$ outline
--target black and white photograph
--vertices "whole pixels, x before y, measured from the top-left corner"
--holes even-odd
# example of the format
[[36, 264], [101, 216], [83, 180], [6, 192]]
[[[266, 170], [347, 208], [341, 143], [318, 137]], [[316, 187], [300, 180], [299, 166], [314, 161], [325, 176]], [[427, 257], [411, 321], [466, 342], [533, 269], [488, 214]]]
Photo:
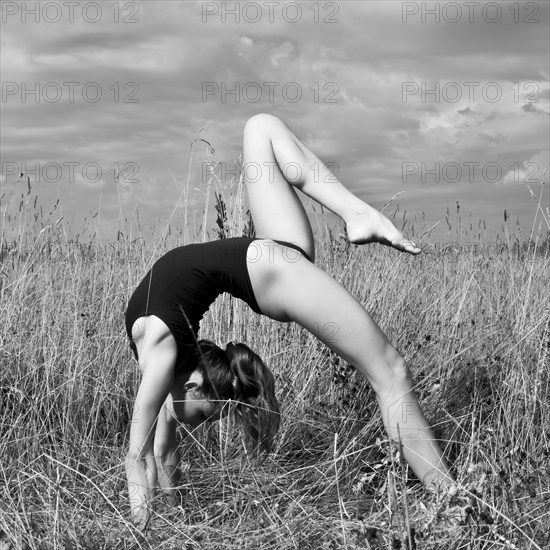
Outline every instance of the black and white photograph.
[[253, 0], [1, 0], [0, 13], [0, 550], [542, 550], [550, 548], [550, 7], [549, 1]]

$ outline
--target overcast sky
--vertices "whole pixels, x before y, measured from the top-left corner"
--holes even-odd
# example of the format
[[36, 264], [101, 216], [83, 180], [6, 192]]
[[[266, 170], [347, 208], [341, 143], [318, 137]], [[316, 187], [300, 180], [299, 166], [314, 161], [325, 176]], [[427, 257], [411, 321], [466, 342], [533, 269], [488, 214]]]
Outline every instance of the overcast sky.
[[[160, 232], [171, 215], [174, 225], [183, 223], [183, 204], [177, 202], [191, 173], [192, 197], [201, 211], [208, 183], [200, 164], [209, 158], [205, 142], [197, 142], [190, 172], [190, 145], [198, 133], [214, 147], [221, 168], [233, 168], [241, 153], [243, 124], [250, 115], [265, 111], [281, 117], [326, 162], [334, 163], [341, 181], [362, 198], [380, 209], [393, 195], [405, 191], [396, 200], [409, 217], [426, 214], [419, 231], [440, 222], [430, 240], [446, 240], [446, 208], [455, 214], [457, 200], [465, 217], [486, 221], [488, 240], [501, 228], [505, 208], [515, 228], [518, 220], [528, 234], [537, 209], [529, 190], [540, 195], [549, 165], [549, 2], [254, 2], [200, 2], [179, 0], [135, 2], [42, 2], [36, 13], [35, 2], [2, 2], [1, 48], [2, 112], [2, 212], [18, 210], [20, 196], [28, 187], [19, 174], [30, 176], [33, 194], [47, 211], [59, 197], [65, 222], [73, 220], [76, 228], [85, 216], [99, 224], [104, 238], [113, 238], [122, 216], [134, 220], [137, 208], [141, 223], [157, 225]], [[219, 173], [222, 187], [229, 193], [232, 173]], [[550, 204], [548, 185], [544, 185], [544, 207]]]

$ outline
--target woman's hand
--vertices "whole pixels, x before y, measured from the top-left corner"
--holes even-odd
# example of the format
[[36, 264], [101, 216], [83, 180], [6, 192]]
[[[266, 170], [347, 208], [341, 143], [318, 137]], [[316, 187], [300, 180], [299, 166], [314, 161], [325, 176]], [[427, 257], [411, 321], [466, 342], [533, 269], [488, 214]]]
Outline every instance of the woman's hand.
[[137, 528], [141, 534], [145, 535], [149, 527], [150, 522], [151, 518], [151, 512], [150, 508], [148, 504], [142, 504], [133, 511], [133, 515], [132, 519], [133, 523]]
[[169, 505], [175, 507], [183, 505], [183, 496], [179, 486], [181, 482], [181, 473], [178, 466], [181, 456], [179, 449], [175, 449], [163, 458], [157, 458], [157, 467], [158, 481], [162, 489], [165, 493], [167, 497], [167, 501]]
[[154, 457], [149, 457], [138, 459], [131, 456], [127, 456], [126, 461], [126, 469], [128, 484], [128, 490], [131, 509], [131, 518], [134, 525], [143, 533], [147, 530], [151, 517], [151, 504], [155, 497], [155, 489], [157, 481], [156, 465]]
[[167, 495], [167, 500], [169, 505], [175, 507], [182, 505], [182, 496], [179, 486], [181, 482], [181, 473], [179, 467], [181, 459], [181, 449], [177, 439], [176, 431], [178, 423], [174, 410], [172, 398], [172, 394], [169, 394], [159, 415], [156, 427], [154, 447], [157, 451], [156, 458], [158, 481], [161, 487]]
[[182, 491], [183, 487], [177, 486], [173, 486], [170, 491], [167, 491], [167, 502], [170, 507], [177, 508], [184, 508], [185, 502], [184, 492]]

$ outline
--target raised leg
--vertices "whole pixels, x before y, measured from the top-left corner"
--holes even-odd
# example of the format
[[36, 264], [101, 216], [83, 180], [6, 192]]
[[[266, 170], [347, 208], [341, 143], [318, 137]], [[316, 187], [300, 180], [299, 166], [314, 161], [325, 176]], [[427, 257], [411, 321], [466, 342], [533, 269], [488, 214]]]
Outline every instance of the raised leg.
[[382, 214], [357, 197], [342, 185], [321, 160], [305, 145], [296, 136], [285, 123], [272, 115], [260, 114], [248, 120], [244, 133], [244, 171], [252, 217], [259, 237], [287, 240], [296, 243], [313, 257], [313, 243], [312, 230], [302, 205], [293, 188], [295, 187], [345, 220], [350, 241], [355, 244], [378, 242], [415, 255], [421, 251], [410, 241]]
[[452, 484], [452, 479], [439, 447], [421, 411], [413, 386], [411, 374], [403, 359], [365, 309], [353, 296], [331, 277], [312, 263], [305, 261], [290, 263], [281, 259], [279, 274], [270, 291], [274, 300], [282, 309], [284, 317], [299, 323], [366, 376], [375, 391], [385, 427], [391, 439], [402, 443], [404, 456], [419, 479], [428, 487]]
[[[244, 131], [243, 144], [243, 154], [244, 158], [243, 169], [249, 202], [249, 206], [256, 232], [256, 237], [282, 240], [295, 243], [300, 247], [314, 260], [314, 240], [311, 226], [303, 206], [294, 189], [281, 170], [287, 156], [291, 156], [302, 162], [299, 149], [296, 144], [297, 139], [279, 119], [270, 115], [261, 114], [253, 117], [247, 121]], [[274, 148], [275, 141], [279, 154], [289, 152], [284, 157], [276, 158]]]

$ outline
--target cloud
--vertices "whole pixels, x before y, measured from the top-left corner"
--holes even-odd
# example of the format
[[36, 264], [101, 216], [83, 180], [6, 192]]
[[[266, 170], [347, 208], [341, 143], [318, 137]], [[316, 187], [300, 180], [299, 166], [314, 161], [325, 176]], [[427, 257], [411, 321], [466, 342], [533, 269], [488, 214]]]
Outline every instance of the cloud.
[[[97, 162], [110, 179], [112, 165], [136, 162], [141, 183], [120, 188], [124, 206], [142, 208], [142, 219], [160, 217], [177, 201], [188, 171], [191, 142], [201, 127], [222, 160], [230, 164], [241, 155], [243, 122], [257, 112], [270, 112], [284, 119], [323, 159], [337, 163], [343, 183], [371, 202], [383, 201], [400, 189], [402, 162], [459, 162], [500, 163], [506, 184], [513, 181], [509, 166], [531, 160], [548, 148], [548, 116], [549, 109], [547, 3], [537, 3], [539, 24], [515, 23], [513, 10], [503, 10], [501, 20], [491, 24], [478, 17], [472, 24], [464, 18], [456, 23], [421, 21], [421, 13], [403, 19], [403, 3], [391, 2], [350, 2], [318, 4], [319, 13], [303, 6], [300, 20], [292, 24], [282, 18], [282, 5], [276, 7], [272, 23], [265, 9], [259, 22], [236, 21], [230, 10], [243, 8], [244, 3], [224, 2], [225, 16], [221, 5], [202, 2], [140, 2], [135, 24], [113, 23], [113, 10], [104, 9], [104, 19], [98, 23], [22, 24], [12, 17], [2, 29], [2, 80], [20, 85], [53, 82], [62, 85], [63, 95], [57, 104], [15, 94], [2, 103], [3, 160], [14, 162]], [[77, 211], [100, 190], [81, 181], [63, 194], [67, 211]], [[430, 201], [434, 208], [447, 202], [454, 188], [442, 184], [431, 189]], [[82, 93], [86, 83], [95, 83], [102, 91], [101, 101], [91, 102]], [[101, 195], [112, 203], [117, 197], [117, 189], [108, 178], [103, 180]], [[204, 152], [197, 147], [192, 185], [202, 189], [199, 166]], [[410, 182], [409, 196], [425, 197], [426, 188]], [[74, 101], [70, 103], [64, 82], [77, 82]], [[56, 197], [56, 186], [44, 185], [40, 190], [47, 199]], [[418, 90], [403, 100], [403, 84], [411, 81]], [[434, 89], [437, 82], [441, 91], [439, 98], [421, 91]], [[290, 95], [289, 83], [301, 92], [297, 102]], [[480, 192], [478, 187], [468, 190], [473, 202]], [[250, 101], [252, 90], [260, 90], [258, 101]], [[205, 19], [205, 4], [213, 12]], [[205, 85], [211, 85], [212, 94], [205, 94]], [[249, 83], [249, 98], [242, 92]], [[452, 100], [457, 89], [461, 99]]]
[[474, 113], [470, 107], [469, 106], [462, 109], [460, 109], [457, 111], [460, 115], [465, 116], [471, 115], [474, 114]]
[[278, 68], [281, 64], [291, 60], [293, 55], [295, 51], [295, 47], [290, 41], [286, 41], [278, 47], [272, 49], [269, 58], [272, 65]]
[[524, 105], [522, 105], [522, 109], [524, 112], [531, 113], [539, 113], [548, 116], [550, 113], [547, 111], [542, 110], [537, 108], [534, 103], [528, 103]]

